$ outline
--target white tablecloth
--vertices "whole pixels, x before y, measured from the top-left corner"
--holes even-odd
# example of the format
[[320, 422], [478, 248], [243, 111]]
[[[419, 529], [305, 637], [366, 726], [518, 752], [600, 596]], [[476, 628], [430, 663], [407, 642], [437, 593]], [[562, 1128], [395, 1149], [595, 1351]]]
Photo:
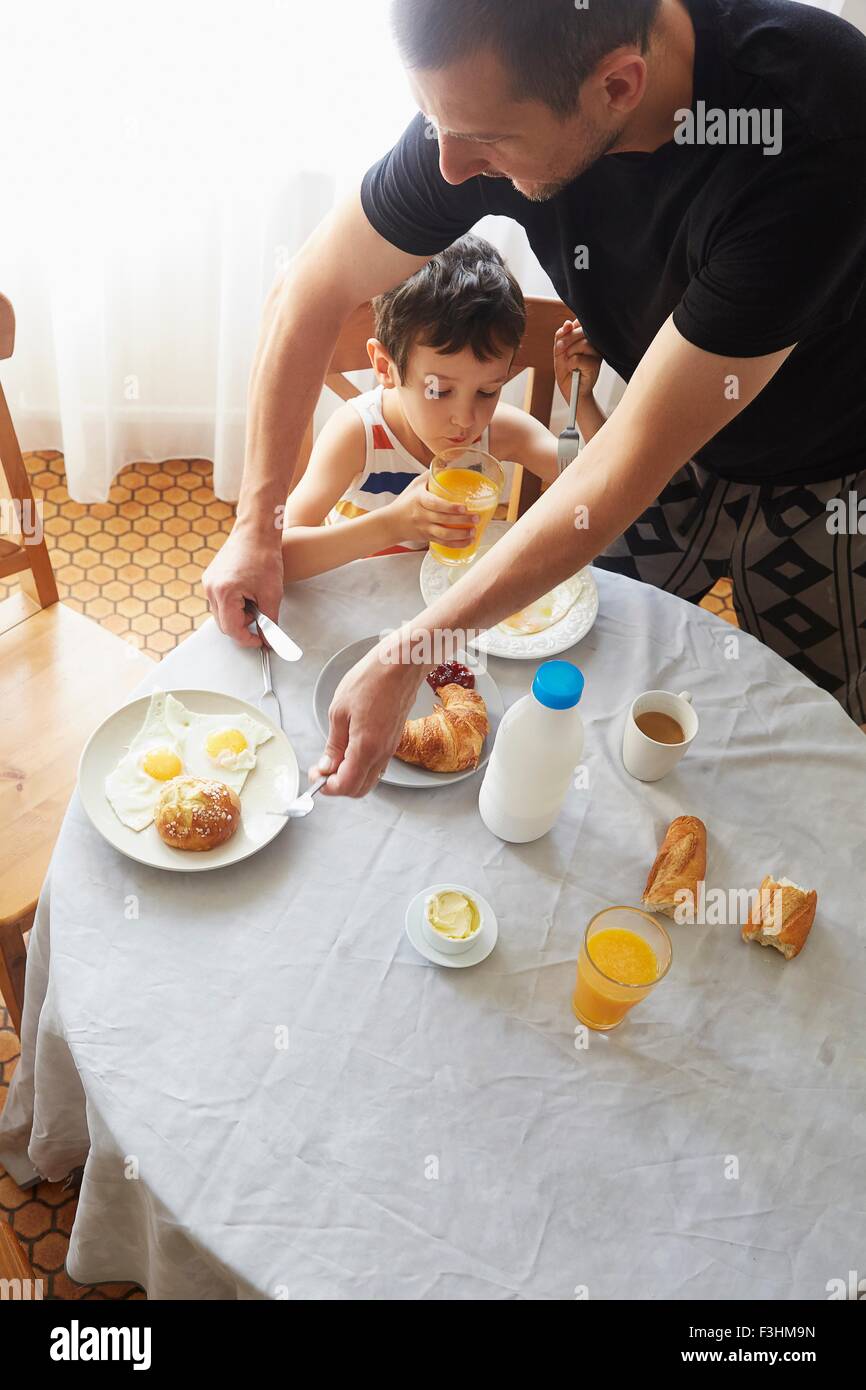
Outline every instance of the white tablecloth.
[[[35, 1169], [54, 1180], [87, 1159], [67, 1268], [79, 1281], [138, 1280], [153, 1297], [644, 1298], [825, 1299], [827, 1280], [866, 1270], [864, 1003], [866, 999], [866, 740], [832, 699], [746, 635], [731, 660], [732, 628], [676, 598], [599, 571], [600, 620], [571, 656], [585, 671], [588, 791], [573, 791], [554, 833], [529, 847], [500, 844], [477, 817], [478, 778], [433, 793], [381, 788], [365, 801], [324, 801], [252, 860], [214, 874], [169, 875], [134, 864], [104, 845], [73, 798], [55, 853], [31, 945], [22, 1055], [0, 1131], [0, 1159], [21, 1182]], [[799, 960], [741, 942], [737, 927], [671, 925], [675, 955], [669, 978], [613, 1033], [577, 1047], [570, 1001], [580, 937], [591, 914], [611, 902], [637, 902], [667, 822], [682, 812], [701, 816], [710, 830], [708, 885], [752, 889], [768, 871], [819, 889], [817, 924]], [[289, 590], [282, 616], [307, 653], [297, 667], [275, 663], [285, 725], [304, 768], [322, 749], [310, 707], [313, 680], [327, 657], [348, 642], [406, 620], [421, 608], [417, 557], [403, 556], [359, 563]], [[403, 934], [405, 905], [420, 889], [447, 878], [474, 886], [497, 910], [501, 940], [488, 961], [470, 970], [438, 969], [416, 954]], [[624, 713], [636, 692], [653, 687], [693, 691], [702, 733], [677, 772], [652, 787], [630, 780], [619, 761]], [[239, 650], [209, 624], [156, 668], [151, 685], [215, 688], [253, 701], [259, 693], [259, 655]], [[528, 690], [534, 665], [490, 660], [507, 704]]]

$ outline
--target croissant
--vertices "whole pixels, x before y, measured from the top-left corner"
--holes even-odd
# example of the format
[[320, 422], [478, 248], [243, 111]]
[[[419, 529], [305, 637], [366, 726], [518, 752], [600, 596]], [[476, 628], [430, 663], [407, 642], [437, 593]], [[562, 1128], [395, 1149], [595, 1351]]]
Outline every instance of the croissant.
[[483, 743], [490, 729], [485, 702], [478, 692], [455, 684], [448, 684], [435, 691], [442, 703], [427, 717], [406, 721], [395, 756], [401, 760], [440, 773], [452, 773], [477, 767]]

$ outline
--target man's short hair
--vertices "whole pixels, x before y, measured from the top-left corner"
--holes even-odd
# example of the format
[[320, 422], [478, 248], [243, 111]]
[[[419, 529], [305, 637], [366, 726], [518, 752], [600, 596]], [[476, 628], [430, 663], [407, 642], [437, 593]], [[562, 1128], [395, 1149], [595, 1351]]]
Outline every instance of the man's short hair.
[[414, 346], [425, 345], [447, 355], [457, 353], [469, 346], [479, 361], [488, 361], [500, 354], [518, 349], [526, 327], [525, 301], [518, 283], [508, 270], [499, 252], [485, 239], [469, 233], [438, 254], [401, 285], [373, 299], [375, 333], [397, 365], [401, 378], [405, 379], [410, 352]]
[[514, 99], [541, 101], [563, 117], [579, 106], [580, 87], [605, 56], [622, 46], [633, 46], [646, 53], [662, 0], [587, 0], [586, 8], [578, 8], [574, 0], [393, 0], [392, 19], [398, 48], [407, 69], [438, 70], [487, 49], [499, 57], [512, 78]]

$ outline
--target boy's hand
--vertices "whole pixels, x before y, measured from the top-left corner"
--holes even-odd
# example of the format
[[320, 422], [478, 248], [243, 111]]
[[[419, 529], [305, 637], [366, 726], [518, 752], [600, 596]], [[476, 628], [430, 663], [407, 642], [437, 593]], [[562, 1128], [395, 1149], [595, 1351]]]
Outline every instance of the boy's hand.
[[470, 513], [464, 505], [450, 502], [436, 496], [427, 489], [428, 474], [424, 474], [415, 479], [387, 509], [392, 519], [395, 530], [395, 542], [410, 540], [439, 541], [450, 547], [461, 549], [471, 544], [474, 539], [478, 514]]
[[561, 391], [566, 400], [570, 402], [573, 372], [578, 369], [581, 373], [581, 396], [593, 390], [598, 380], [603, 359], [588, 340], [578, 320], [565, 322], [555, 335], [554, 360], [555, 374]]

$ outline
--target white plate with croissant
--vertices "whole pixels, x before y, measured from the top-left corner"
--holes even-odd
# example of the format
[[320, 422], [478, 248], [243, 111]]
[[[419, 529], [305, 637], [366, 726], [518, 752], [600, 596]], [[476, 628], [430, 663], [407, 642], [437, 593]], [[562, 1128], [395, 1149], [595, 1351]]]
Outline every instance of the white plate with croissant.
[[[591, 567], [587, 567], [503, 622], [479, 635], [472, 646], [487, 654], [514, 660], [546, 660], [570, 649], [590, 631], [596, 620], [599, 604], [597, 585]], [[447, 566], [440, 563], [430, 550], [424, 557], [419, 576], [422, 595], [429, 606], [472, 569], [474, 564], [490, 550], [510, 529], [511, 523], [494, 521], [489, 525], [483, 542], [472, 562], [462, 566]]]
[[[472, 776], [486, 765], [505, 706], [495, 681], [479, 667], [477, 659], [459, 651], [449, 671], [437, 667], [433, 683], [424, 680], [408, 717], [396, 755], [392, 757], [381, 780], [385, 784], [416, 788], [444, 786]], [[330, 659], [320, 674], [314, 690], [314, 711], [321, 734], [327, 738], [329, 727], [328, 711], [337, 687], [345, 674], [381, 640], [376, 635], [352, 643]]]

